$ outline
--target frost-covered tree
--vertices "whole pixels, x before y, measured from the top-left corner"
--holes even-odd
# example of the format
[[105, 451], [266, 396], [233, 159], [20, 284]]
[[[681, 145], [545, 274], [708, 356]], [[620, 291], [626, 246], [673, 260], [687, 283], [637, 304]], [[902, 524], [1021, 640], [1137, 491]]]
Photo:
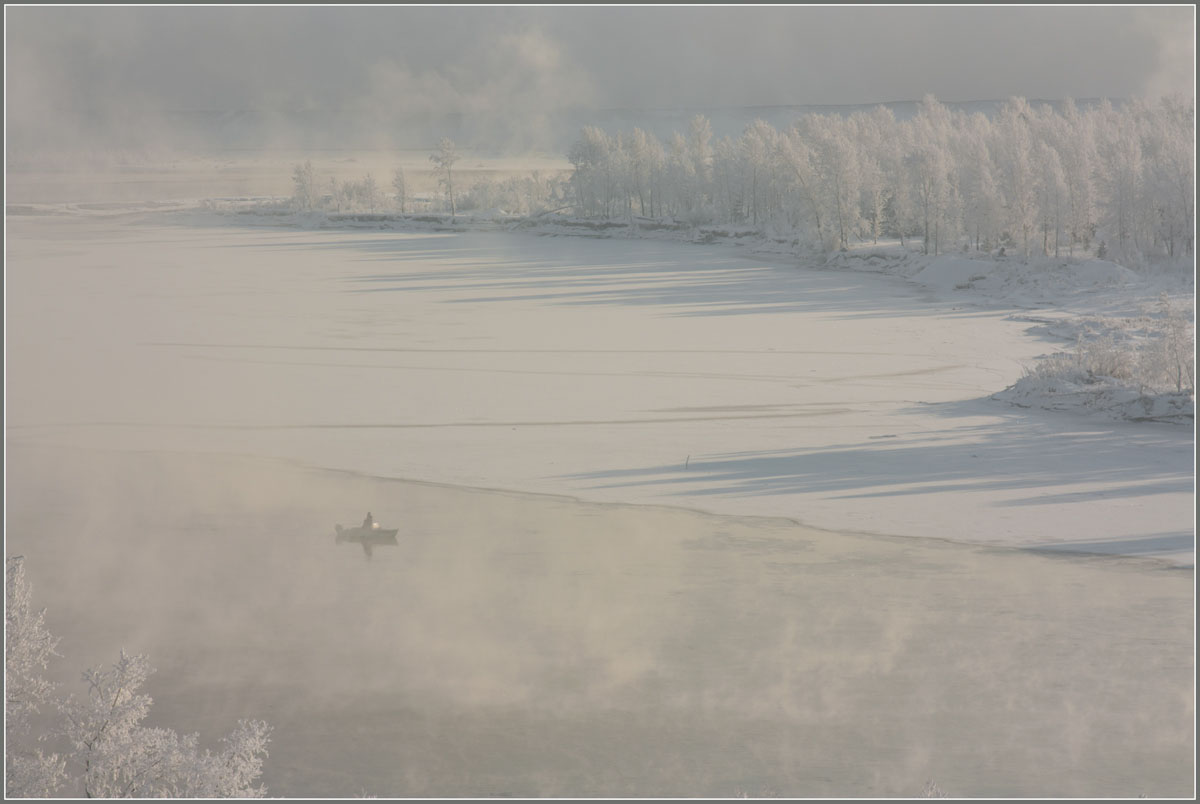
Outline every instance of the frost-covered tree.
[[890, 188], [886, 217], [890, 225], [890, 232], [900, 238], [901, 245], [907, 247], [906, 239], [921, 231], [921, 218], [910, 176], [909, 156], [912, 146], [913, 133], [910, 126], [900, 123], [891, 134], [891, 145], [885, 170]]
[[666, 197], [669, 214], [678, 217], [687, 215], [700, 204], [695, 174], [695, 166], [691, 159], [687, 139], [676, 131], [669, 140], [666, 147]]
[[973, 241], [975, 250], [990, 250], [999, 233], [1002, 217], [1002, 204], [995, 176], [995, 171], [988, 144], [988, 129], [990, 125], [982, 114], [977, 114], [964, 123], [965, 127], [956, 141], [962, 223], [968, 242]]
[[1119, 258], [1128, 258], [1137, 252], [1140, 219], [1139, 210], [1143, 192], [1143, 164], [1141, 144], [1135, 121], [1132, 116], [1114, 108], [1105, 100], [1099, 113], [1101, 124], [1098, 129], [1097, 146], [1103, 196], [1101, 202], [1101, 222], [1110, 238], [1115, 240]]
[[839, 117], [828, 115], [807, 115], [796, 125], [797, 134], [811, 147], [816, 178], [816, 203], [822, 207], [822, 217], [828, 222], [827, 239], [821, 244], [828, 249], [846, 249], [852, 239], [857, 239], [860, 224], [859, 209], [859, 196], [861, 184], [861, 172], [857, 146], [851, 134], [852, 124]]
[[454, 143], [449, 138], [442, 138], [439, 142], [437, 151], [429, 156], [430, 160], [441, 174], [440, 182], [446, 189], [453, 220], [456, 214], [452, 169], [454, 164], [459, 160], [460, 156]]
[[852, 117], [857, 143], [860, 190], [860, 215], [865, 227], [865, 231], [875, 244], [883, 231], [889, 195], [888, 172], [890, 134], [895, 125], [894, 115], [888, 107], [878, 106], [869, 113], [856, 112]]
[[266, 796], [266, 787], [258, 783], [262, 771], [263, 759], [268, 756], [271, 729], [264, 721], [240, 719], [232, 732], [221, 740], [222, 748], [215, 752], [207, 750], [195, 756], [193, 768], [189, 776], [187, 786], [191, 790], [187, 795], [198, 798], [238, 797], [243, 798], [257, 798]]
[[[140, 689], [152, 670], [144, 657], [124, 654], [111, 669], [90, 669], [82, 675], [89, 688], [86, 699], [54, 700], [52, 686], [40, 676], [58, 642], [43, 625], [43, 612], [34, 612], [21, 556], [6, 560], [6, 795], [13, 797], [48, 797], [62, 790], [89, 798], [152, 797], [214, 798], [221, 797], [249, 798], [265, 796], [265, 788], [258, 784], [271, 730], [261, 721], [241, 720], [218, 752], [199, 749], [197, 735], [181, 736], [172, 730], [141, 725], [153, 701]], [[62, 757], [29, 751], [31, 716], [42, 708], [55, 709], [62, 719], [61, 735], [72, 750]]]
[[714, 197], [715, 212], [719, 220], [731, 223], [740, 223], [743, 219], [743, 198], [741, 190], [741, 167], [736, 143], [729, 137], [723, 137], [714, 148], [713, 167]]
[[381, 194], [377, 182], [369, 172], [365, 177], [361, 185], [362, 197], [363, 201], [368, 208], [373, 214], [381, 202]]
[[402, 168], [398, 167], [394, 171], [392, 181], [392, 185], [399, 211], [403, 214], [406, 213], [407, 190], [405, 174]]
[[804, 135], [802, 123], [798, 123], [776, 140], [775, 152], [781, 172], [786, 176], [789, 190], [788, 216], [793, 225], [808, 228], [811, 233], [809, 239], [825, 247], [830, 243], [826, 200], [823, 195], [819, 159], [818, 155]]
[[610, 152], [612, 148], [611, 139], [600, 128], [586, 125], [569, 151], [568, 158], [574, 167], [572, 182], [574, 186], [577, 214], [584, 216], [601, 215], [608, 218], [610, 174]]
[[745, 204], [752, 224], [756, 226], [769, 224], [773, 209], [772, 199], [774, 194], [771, 184], [773, 171], [779, 157], [780, 139], [779, 133], [765, 121], [757, 119], [746, 126], [738, 142], [739, 159], [742, 169]]
[[690, 120], [687, 152], [691, 162], [691, 173], [694, 179], [695, 207], [706, 207], [712, 204], [713, 151], [711, 143], [713, 136], [710, 121], [702, 115], [696, 115]]
[[316, 203], [315, 174], [311, 161], [306, 161], [305, 163], [296, 165], [293, 172], [293, 182], [294, 188], [293, 201], [297, 208], [303, 211], [311, 211]]
[[631, 198], [636, 198], [640, 216], [647, 216], [647, 206], [649, 206], [649, 214], [653, 215], [654, 206], [653, 185], [653, 159], [650, 139], [642, 129], [636, 128], [625, 143], [628, 150], [627, 160]]
[[945, 173], [944, 154], [934, 146], [928, 143], [922, 143], [908, 154], [906, 162], [909, 172], [909, 180], [913, 195], [918, 205], [924, 244], [923, 253], [936, 255], [938, 251], [939, 226], [945, 204], [945, 185], [943, 178]]
[[613, 206], [612, 213], [624, 217], [632, 221], [633, 209], [633, 200], [635, 196], [632, 155], [628, 136], [618, 132], [613, 141], [613, 147], [609, 155], [609, 167], [612, 177]]
[[346, 203], [345, 190], [344, 186], [337, 181], [336, 177], [330, 177], [330, 183], [329, 198], [335, 210], [340, 213]]
[[1096, 201], [1095, 184], [1096, 158], [1091, 117], [1082, 115], [1073, 101], [1068, 99], [1061, 115], [1054, 115], [1044, 126], [1044, 134], [1057, 153], [1062, 167], [1067, 196], [1067, 227], [1068, 253], [1073, 256], [1077, 247], [1087, 248], [1094, 234]]
[[947, 108], [928, 94], [920, 104], [917, 116], [909, 125], [908, 149], [905, 160], [911, 196], [916, 201], [924, 240], [924, 253], [937, 255], [942, 249], [942, 243], [953, 240], [957, 233], [959, 220], [957, 174], [952, 143], [954, 136], [954, 121]]
[[1019, 239], [1024, 256], [1030, 255], [1029, 242], [1037, 221], [1035, 168], [1033, 162], [1033, 140], [1030, 128], [1031, 111], [1027, 102], [1022, 98], [1012, 98], [1003, 105], [995, 125], [992, 152], [995, 156], [1006, 216], [1006, 227], [1012, 236]]
[[6, 560], [5, 657], [5, 694], [6, 795], [12, 797], [47, 797], [53, 795], [65, 781], [64, 761], [56, 755], [46, 755], [29, 747], [32, 729], [31, 718], [53, 703], [54, 686], [42, 676], [59, 642], [44, 626], [44, 610], [35, 610], [32, 605], [32, 589], [25, 576], [23, 556], [15, 556]]
[[153, 700], [140, 690], [152, 670], [145, 657], [127, 655], [123, 650], [118, 661], [110, 669], [90, 669], [82, 675], [89, 688], [87, 699], [70, 698], [62, 707], [66, 722], [65, 734], [74, 750], [70, 761], [88, 798], [147, 797], [264, 797], [266, 788], [256, 785], [267, 750], [269, 728], [262, 722], [245, 720], [224, 740], [225, 748], [217, 754], [199, 749], [197, 735], [181, 736], [172, 730], [142, 726]]
[[662, 215], [665, 173], [666, 169], [666, 150], [661, 141], [651, 133], [646, 133], [646, 161], [647, 180], [649, 188], [650, 212], [651, 217]]
[[1037, 206], [1039, 217], [1039, 224], [1042, 234], [1042, 252], [1044, 256], [1050, 254], [1052, 238], [1054, 256], [1059, 256], [1061, 237], [1069, 218], [1068, 191], [1065, 173], [1057, 151], [1046, 142], [1040, 142], [1036, 150], [1037, 182]]
[[1194, 104], [1173, 98], [1164, 98], [1156, 109], [1145, 111], [1141, 136], [1146, 174], [1144, 178], [1146, 202], [1156, 238], [1162, 251], [1169, 257], [1191, 254], [1194, 225], [1195, 151], [1192, 140], [1194, 128]]

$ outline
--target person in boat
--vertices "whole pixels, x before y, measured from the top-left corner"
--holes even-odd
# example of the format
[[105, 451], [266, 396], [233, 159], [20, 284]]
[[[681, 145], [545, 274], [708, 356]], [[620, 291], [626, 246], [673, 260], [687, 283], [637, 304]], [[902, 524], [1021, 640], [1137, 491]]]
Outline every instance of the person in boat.
[[362, 529], [368, 531], [374, 529], [375, 525], [372, 513], [369, 511], [366, 517], [363, 522]]

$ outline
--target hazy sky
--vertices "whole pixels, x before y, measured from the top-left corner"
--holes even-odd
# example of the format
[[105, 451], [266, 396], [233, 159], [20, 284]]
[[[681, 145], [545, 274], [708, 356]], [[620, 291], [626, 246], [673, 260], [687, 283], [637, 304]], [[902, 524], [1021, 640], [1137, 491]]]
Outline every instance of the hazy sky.
[[505, 92], [549, 106], [576, 103], [606, 107], [658, 107], [873, 102], [916, 99], [928, 91], [945, 100], [1126, 96], [1167, 91], [1193, 93], [1194, 7], [780, 7], [281, 7], [6, 7], [6, 28], [9, 89], [24, 103], [37, 91], [52, 96], [56, 106], [116, 101], [177, 109], [344, 105], [366, 96], [415, 88], [454, 95], [467, 106], [481, 93]]
[[[1012, 96], [1048, 99], [1194, 93], [1194, 8], [1175, 6], [947, 7], [746, 6], [586, 7], [304, 7], [12, 7], [6, 10], [6, 102], [11, 137], [34, 142], [69, 128], [81, 134], [132, 119], [143, 110], [344, 110], [355, 115], [376, 114], [381, 128], [401, 121], [442, 119], [446, 116], [528, 122], [541, 113], [570, 108], [711, 108], [734, 106], [869, 103], [918, 99], [930, 91], [943, 101], [1003, 99]], [[91, 118], [61, 118], [88, 109]]]

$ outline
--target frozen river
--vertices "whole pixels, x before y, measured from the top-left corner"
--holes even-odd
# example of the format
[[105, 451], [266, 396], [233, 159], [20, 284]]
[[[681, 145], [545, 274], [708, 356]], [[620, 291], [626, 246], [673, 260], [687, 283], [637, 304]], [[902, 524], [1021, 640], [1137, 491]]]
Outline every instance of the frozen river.
[[[71, 683], [84, 663], [111, 662], [120, 646], [151, 654], [155, 718], [182, 731], [225, 734], [237, 716], [265, 718], [277, 728], [264, 778], [274, 795], [489, 796], [906, 796], [932, 778], [950, 793], [968, 796], [1191, 796], [1194, 765], [1192, 438], [1177, 427], [1108, 423], [1007, 408], [986, 398], [1014, 381], [1031, 357], [1052, 349], [1004, 311], [947, 306], [892, 278], [795, 268], [728, 248], [495, 233], [445, 234], [240, 227], [202, 217], [71, 215], [9, 218], [6, 275], [7, 552], [26, 554], [36, 597], [62, 641], [59, 678]], [[401, 526], [400, 544], [372, 556], [332, 541], [333, 523], [355, 524], [369, 508], [384, 525]], [[1170, 559], [1085, 557], [1006, 548], [1082, 549]]]
[[1024, 546], [1083, 545], [1089, 550], [1154, 554], [1187, 565], [1194, 563], [1192, 437], [1184, 427], [1106, 422], [1008, 407], [987, 398], [1015, 381], [1033, 358], [1063, 345], [1035, 338], [1013, 312], [938, 304], [900, 280], [858, 272], [803, 270], [732, 249], [647, 241], [548, 238], [512, 233], [442, 234], [234, 227], [221, 219], [77, 215], [10, 218], [8, 254], [8, 438], [42, 443], [247, 453], [390, 477], [575, 496], [594, 501], [668, 504], [727, 514], [780, 516], [827, 529]]

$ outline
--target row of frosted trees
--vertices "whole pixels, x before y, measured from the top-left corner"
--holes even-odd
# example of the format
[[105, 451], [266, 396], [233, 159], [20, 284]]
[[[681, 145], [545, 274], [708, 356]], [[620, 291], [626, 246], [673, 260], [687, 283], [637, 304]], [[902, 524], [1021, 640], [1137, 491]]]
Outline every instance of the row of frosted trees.
[[568, 155], [574, 169], [571, 181], [576, 214], [598, 218], [669, 217], [694, 223], [743, 225], [795, 235], [815, 247], [833, 251], [884, 237], [917, 238], [927, 254], [967, 249], [1063, 255], [1104, 252], [1126, 259], [1192, 254], [1194, 206], [1194, 105], [1191, 101], [1129, 102], [1118, 108], [1107, 102], [1082, 109], [1068, 100], [1061, 110], [1012, 98], [990, 116], [954, 111], [927, 95], [911, 120], [898, 120], [886, 106], [849, 114], [811, 114], [783, 132], [758, 119], [737, 138], [714, 139], [708, 120], [694, 117], [686, 134], [675, 133], [666, 143], [639, 129], [613, 136], [595, 127], [584, 128]]
[[327, 183], [319, 178], [310, 160], [296, 165], [293, 171], [292, 208], [301, 212], [321, 211], [343, 213], [411, 213], [448, 211], [453, 218], [458, 212], [473, 212], [481, 210], [498, 210], [515, 215], [531, 215], [568, 206], [566, 187], [557, 174], [544, 175], [536, 170], [525, 176], [509, 176], [498, 180], [468, 173], [465, 179], [451, 167], [458, 158], [456, 153], [450, 158], [439, 152], [435, 167], [441, 199], [427, 193], [415, 194], [410, 190], [406, 172], [401, 168], [395, 168], [389, 188], [382, 187], [369, 172], [359, 181], [340, 181], [330, 176]]

